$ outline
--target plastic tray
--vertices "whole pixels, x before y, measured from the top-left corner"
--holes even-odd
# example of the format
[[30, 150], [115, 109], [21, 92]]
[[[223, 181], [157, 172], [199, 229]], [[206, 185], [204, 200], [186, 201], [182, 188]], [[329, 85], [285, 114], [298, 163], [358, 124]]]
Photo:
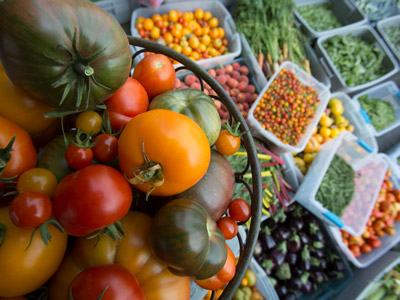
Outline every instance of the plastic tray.
[[[316, 53], [320, 57], [320, 61], [331, 79], [332, 85], [332, 91], [336, 91], [340, 90], [350, 94], [356, 92], [369, 88], [374, 85], [380, 83], [394, 75], [399, 69], [398, 65], [389, 49], [370, 25], [362, 25], [348, 29], [341, 29], [340, 33], [325, 35], [317, 39], [315, 46]], [[343, 78], [328, 55], [327, 51], [323, 48], [323, 43], [330, 38], [337, 35], [346, 35], [349, 34], [373, 41], [374, 41], [375, 46], [379, 48], [385, 55], [382, 63], [386, 68], [388, 70], [386, 74], [372, 81], [359, 85], [351, 87], [347, 85]]]
[[130, 0], [101, 0], [99, 1], [94, 2], [94, 3], [102, 8], [116, 18], [119, 23], [125, 23], [129, 21], [130, 19], [132, 10], [131, 9], [131, 5]]
[[[328, 103], [330, 94], [329, 89], [323, 84], [301, 69], [295, 64], [291, 62], [283, 62], [278, 69], [270, 79], [267, 84], [251, 107], [249, 111], [247, 120], [254, 134], [265, 140], [271, 150], [279, 154], [283, 154], [287, 152], [301, 152], [305, 147], [312, 134], [313, 130], [317, 125], [320, 118]], [[297, 145], [289, 145], [282, 142], [271, 132], [262, 128], [260, 123], [254, 118], [253, 113], [260, 100], [261, 100], [263, 95], [268, 89], [271, 84], [282, 69], [290, 70], [303, 84], [310, 86], [317, 91], [320, 102], [317, 108], [316, 113], [314, 118], [307, 127], [305, 132]]]
[[397, 170], [400, 174], [400, 163], [399, 165], [398, 160], [400, 157], [400, 139], [398, 143], [398, 144], [393, 147], [387, 152], [388, 156], [392, 159], [393, 163], [397, 168]]
[[[176, 3], [161, 5], [158, 9], [148, 8], [138, 8], [133, 11], [131, 19], [131, 34], [134, 36], [140, 36], [135, 26], [137, 18], [140, 16], [147, 18], [156, 13], [161, 14], [167, 13], [173, 9], [178, 9], [184, 12], [189, 12], [194, 11], [198, 8], [211, 12], [213, 16], [218, 18], [219, 22], [219, 27], [223, 27], [225, 31], [225, 37], [228, 42], [228, 48], [230, 53], [219, 56], [206, 59], [201, 59], [196, 62], [203, 67], [207, 67], [214, 66], [219, 63], [223, 63], [231, 61], [241, 53], [241, 44], [239, 35], [236, 30], [232, 17], [228, 11], [221, 2], [217, 1], [187, 1], [189, 2], [181, 1], [178, 7]], [[137, 47], [139, 51], [139, 47]]]
[[365, 16], [351, 1], [347, 0], [294, 0], [295, 7], [299, 7], [307, 5], [313, 5], [327, 3], [331, 3], [333, 12], [341, 23], [345, 25], [330, 30], [320, 31], [316, 31], [311, 27], [297, 10], [294, 11], [294, 13], [301, 25], [302, 29], [306, 34], [309, 38], [315, 39], [327, 34], [334, 34], [338, 32], [343, 29], [352, 28], [359, 25], [365, 24], [367, 20]]
[[312, 76], [322, 83], [330, 90], [331, 86], [331, 82], [329, 77], [319, 61], [317, 56], [312, 48], [308, 43], [304, 45], [304, 47], [305, 53], [308, 60], [309, 60]]
[[[361, 106], [358, 100], [361, 96], [366, 95], [372, 98], [376, 98], [389, 103], [393, 106], [396, 118], [394, 122], [387, 127], [380, 131], [376, 131], [372, 125], [373, 134], [377, 137], [381, 136], [391, 131], [400, 126], [400, 99], [398, 95], [399, 89], [393, 81], [388, 81], [371, 88], [355, 95], [353, 98], [359, 110]], [[364, 116], [366, 121], [370, 123], [369, 117], [365, 114]]]
[[356, 1], [358, 0], [352, 0], [355, 6], [359, 8], [359, 9], [366, 17], [371, 25], [375, 26], [377, 21], [384, 19], [391, 16], [399, 13], [400, 8], [397, 0], [385, 0], [373, 1], [369, 0], [369, 1], [362, 0]]
[[255, 286], [257, 289], [262, 295], [266, 300], [279, 300], [279, 298], [274, 288], [263, 269], [262, 268], [253, 257], [251, 260], [249, 267], [255, 274], [257, 279], [256, 278], [256, 282]]
[[[339, 247], [347, 258], [358, 268], [363, 268], [367, 267], [381, 257], [386, 253], [400, 241], [400, 222], [395, 222], [395, 229], [396, 233], [392, 236], [385, 234], [385, 236], [379, 239], [382, 241], [382, 246], [378, 248], [373, 249], [371, 253], [365, 254], [363, 253], [359, 258], [355, 258], [352, 254], [349, 249], [342, 241], [342, 237], [340, 231], [336, 228], [330, 228], [332, 235]], [[399, 174], [393, 163], [387, 155], [380, 153], [379, 156], [385, 160], [392, 172], [390, 179], [393, 183], [395, 189], [400, 189], [400, 179]], [[369, 219], [370, 214], [368, 214]]]
[[[353, 273], [347, 261], [336, 244], [335, 244], [331, 233], [326, 225], [321, 221], [320, 228], [326, 237], [327, 248], [334, 253], [338, 255], [345, 265], [346, 271], [343, 278], [336, 280], [330, 280], [318, 285], [318, 289], [312, 293], [308, 294], [300, 294], [297, 300], [309, 300], [311, 299], [326, 300], [330, 299], [337, 294], [343, 290], [350, 282], [353, 278]], [[267, 300], [280, 300], [272, 284], [266, 275], [265, 271], [263, 269], [253, 257], [252, 262], [254, 264], [258, 274], [264, 274], [267, 280], [260, 281], [265, 284], [262, 294], [264, 295], [268, 295]], [[263, 224], [261, 224], [261, 229], [263, 228]], [[257, 280], [258, 282], [258, 275]]]
[[[322, 145], [307, 173], [294, 198], [318, 217], [328, 223], [338, 227], [348, 232], [354, 236], [360, 236], [363, 232], [365, 226], [372, 210], [388, 167], [386, 160], [376, 153], [371, 153], [359, 143], [359, 139], [350, 132], [344, 131], [337, 137]], [[335, 153], [347, 161], [356, 173], [355, 190], [352, 200], [343, 213], [341, 217], [337, 216], [328, 210], [319, 202], [315, 200], [315, 196]], [[370, 172], [373, 172], [375, 180], [373, 183], [368, 182], [371, 176]], [[357, 215], [354, 214], [356, 209]]]
[[298, 172], [302, 175], [299, 169], [296, 167], [293, 155], [290, 153], [285, 153], [280, 157], [284, 160], [285, 164], [283, 169], [282, 172], [287, 183], [291, 186], [293, 190], [297, 190], [300, 184], [299, 176]]
[[388, 36], [385, 31], [386, 28], [393, 26], [399, 27], [400, 25], [400, 15], [396, 15], [382, 20], [378, 22], [377, 22], [376, 26], [377, 30], [391, 50], [399, 62], [400, 60], [400, 52], [398, 51], [393, 43]]

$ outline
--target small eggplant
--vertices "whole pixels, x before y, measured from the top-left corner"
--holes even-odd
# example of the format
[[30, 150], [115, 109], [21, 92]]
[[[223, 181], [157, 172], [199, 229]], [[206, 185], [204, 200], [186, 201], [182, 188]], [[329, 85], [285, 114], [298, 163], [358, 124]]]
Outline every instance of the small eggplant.
[[262, 267], [268, 276], [270, 276], [272, 274], [272, 270], [276, 267], [275, 263], [270, 259], [266, 259], [262, 261], [261, 264]]
[[301, 231], [304, 227], [304, 222], [303, 218], [296, 216], [292, 216], [289, 221], [289, 225], [291, 229], [297, 231]]
[[310, 271], [311, 269], [311, 264], [310, 259], [304, 259], [306, 260], [301, 260], [300, 267], [305, 271]]
[[274, 230], [273, 235], [274, 238], [279, 241], [283, 241], [288, 240], [291, 234], [290, 230], [287, 226], [283, 225], [281, 225], [281, 226]]
[[338, 259], [330, 263], [331, 268], [336, 271], [340, 272], [344, 272], [346, 269], [344, 262]]
[[301, 266], [296, 265], [298, 266], [296, 266], [291, 269], [293, 276], [300, 276], [305, 272], [299, 267]]
[[320, 264], [319, 266], [320, 270], [326, 270], [328, 265], [326, 260], [327, 259], [323, 258], [319, 260], [319, 264]]
[[311, 259], [309, 247], [308, 245], [305, 245], [301, 252], [301, 261], [300, 265], [303, 270], [305, 271], [309, 271], [311, 268], [311, 263], [310, 259]]
[[253, 252], [255, 258], [262, 256], [263, 252], [263, 248], [261, 243], [260, 240], [257, 240], [256, 243], [254, 250], [254, 254]]
[[298, 234], [303, 245], [308, 245], [310, 243], [310, 239], [308, 235], [303, 231], [301, 231], [296, 234]]
[[283, 253], [281, 250], [275, 249], [268, 255], [268, 259], [272, 260], [272, 261], [276, 267], [278, 267], [282, 265], [285, 260], [286, 254], [287, 253]]
[[286, 258], [286, 262], [287, 262], [292, 266], [296, 266], [297, 261], [298, 259], [298, 255], [295, 253], [287, 253]]
[[269, 251], [274, 248], [276, 247], [276, 243], [269, 230], [269, 228], [265, 227], [261, 233], [259, 238], [263, 249], [265, 251]]
[[275, 286], [275, 289], [279, 297], [282, 298], [286, 296], [288, 292], [288, 290], [286, 286], [284, 285], [277, 284], [279, 285]]
[[301, 276], [295, 276], [297, 277], [292, 277], [291, 281], [290, 279], [290, 283], [289, 287], [294, 290], [300, 290], [303, 284], [302, 279], [301, 281]]
[[323, 232], [321, 230], [318, 224], [314, 223], [308, 223], [309, 228], [309, 232], [310, 236], [314, 241], [318, 241], [322, 243], [323, 244], [325, 244], [325, 236]]
[[329, 268], [325, 270], [325, 274], [329, 277], [327, 278], [334, 279], [338, 278], [339, 274], [339, 272], [337, 272], [337, 271], [330, 268]]
[[320, 269], [320, 260], [317, 258], [313, 256], [310, 259], [312, 269], [316, 270]]
[[289, 291], [285, 297], [284, 296], [283, 300], [297, 300], [297, 297], [295, 293], [291, 291]]
[[315, 283], [319, 284], [325, 281], [325, 277], [323, 272], [316, 270], [312, 271], [310, 273], [312, 279]]
[[273, 218], [269, 218], [264, 221], [265, 226], [269, 227], [270, 229], [275, 227], [276, 223], [274, 219]]
[[324, 258], [325, 254], [323, 250], [321, 249], [316, 249], [314, 248], [311, 252], [311, 253], [315, 258], [320, 259]]
[[300, 290], [304, 293], [306, 293], [307, 294], [312, 292], [314, 288], [312, 283], [309, 279], [310, 275], [308, 272], [305, 272], [301, 277], [302, 285]]
[[288, 251], [292, 253], [296, 253], [300, 250], [301, 246], [301, 244], [300, 237], [294, 232], [292, 236], [289, 240], [287, 246]]

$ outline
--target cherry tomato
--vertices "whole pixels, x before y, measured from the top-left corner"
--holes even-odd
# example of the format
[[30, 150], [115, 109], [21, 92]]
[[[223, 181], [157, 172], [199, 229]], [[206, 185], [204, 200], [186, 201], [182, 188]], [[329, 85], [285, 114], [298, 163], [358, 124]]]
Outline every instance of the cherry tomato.
[[166, 91], [174, 89], [175, 77], [175, 70], [172, 64], [167, 56], [160, 54], [151, 54], [142, 59], [137, 65], [134, 70], [133, 77], [139, 81], [143, 85], [147, 92], [149, 99], [153, 99], [156, 96]]
[[93, 151], [91, 148], [87, 148], [79, 147], [74, 144], [70, 144], [67, 149], [65, 153], [65, 158], [69, 166], [74, 169], [80, 169], [90, 165], [93, 159]]
[[234, 220], [239, 222], [243, 222], [248, 220], [251, 215], [251, 208], [247, 201], [246, 200], [241, 198], [237, 198], [237, 199], [232, 200], [230, 204], [229, 203], [228, 212], [230, 217]]
[[81, 130], [83, 132], [89, 134], [96, 135], [100, 132], [102, 123], [102, 117], [97, 112], [90, 110], [83, 112], [79, 114], [75, 122], [76, 128]]
[[54, 174], [50, 171], [46, 169], [42, 168], [33, 168], [24, 172], [19, 178], [17, 182], [17, 190], [19, 194], [26, 191], [33, 191], [42, 192], [51, 198], [57, 185], [58, 184], [57, 179]]
[[379, 248], [382, 244], [381, 240], [380, 240], [377, 238], [373, 239], [369, 239], [368, 241], [368, 244], [373, 248]]
[[91, 267], [81, 272], [75, 277], [70, 286], [70, 292], [74, 300], [93, 300], [100, 299], [100, 295], [102, 300], [146, 300], [142, 289], [138, 281], [126, 268], [120, 265], [112, 264], [110, 265], [104, 265]]
[[74, 236], [85, 236], [97, 230], [108, 226], [118, 221], [128, 212], [132, 202], [132, 191], [129, 184], [121, 173], [108, 166], [94, 164], [81, 169], [67, 176], [61, 181], [57, 187], [53, 197], [53, 209], [56, 220], [58, 220], [68, 234]]
[[231, 155], [235, 153], [239, 148], [241, 143], [240, 138], [240, 137], [232, 135], [228, 130], [224, 129], [223, 131], [222, 129], [215, 143], [215, 146], [217, 150], [220, 154], [227, 155]]
[[233, 238], [237, 235], [238, 231], [238, 226], [236, 222], [229, 217], [222, 217], [222, 218], [218, 220], [217, 225], [220, 230], [223, 234], [226, 240], [232, 239]]
[[97, 136], [94, 138], [95, 146], [91, 149], [93, 149], [94, 158], [99, 161], [104, 162], [108, 162], [112, 160], [117, 156], [118, 152], [118, 139], [114, 136], [110, 134], [101, 134]]
[[217, 290], [221, 288], [233, 278], [235, 274], [236, 268], [236, 264], [235, 257], [228, 245], [226, 245], [227, 249], [227, 253], [228, 253], [226, 262], [222, 269], [215, 275], [207, 279], [203, 280], [193, 280], [197, 283], [196, 284], [205, 289], [212, 290]]
[[121, 127], [126, 127], [125, 126], [132, 118], [141, 113], [147, 111], [149, 102], [148, 97], [146, 90], [139, 81], [133, 78], [129, 77], [123, 86], [115, 93], [111, 97], [105, 101], [107, 108], [107, 112], [110, 122], [112, 129], [116, 132], [120, 131]]
[[50, 219], [52, 212], [52, 203], [50, 198], [45, 194], [40, 192], [32, 191], [29, 191], [21, 193], [15, 197], [10, 206], [10, 218], [15, 225], [22, 228], [35, 228]]

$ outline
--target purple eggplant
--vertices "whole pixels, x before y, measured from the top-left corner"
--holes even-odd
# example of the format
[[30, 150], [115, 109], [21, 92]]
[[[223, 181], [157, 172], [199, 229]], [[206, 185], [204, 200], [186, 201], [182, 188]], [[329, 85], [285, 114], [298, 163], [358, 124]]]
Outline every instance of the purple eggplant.
[[310, 259], [311, 259], [309, 247], [308, 245], [305, 245], [301, 252], [301, 260], [300, 264], [301, 268], [305, 271], [309, 271], [311, 268], [311, 263]]
[[286, 225], [282, 225], [273, 231], [273, 237], [276, 239], [274, 240], [283, 241], [288, 240], [291, 234], [290, 230]]
[[316, 270], [310, 272], [311, 277], [314, 282], [314, 283], [319, 284], [325, 281], [325, 276], [323, 272]]
[[287, 248], [289, 252], [293, 253], [297, 253], [300, 249], [301, 247], [301, 243], [300, 238], [295, 232], [289, 240], [287, 244]]
[[261, 244], [262, 247], [264, 251], [270, 251], [270, 250], [275, 248], [276, 247], [276, 243], [274, 238], [272, 237], [270, 229], [267, 227], [265, 227], [261, 232], [259, 237]]
[[297, 300], [297, 297], [295, 293], [290, 291], [289, 291], [286, 296], [281, 299], [286, 300]]
[[328, 255], [328, 259], [329, 263], [328, 266], [329, 268], [339, 272], [344, 272], [346, 269], [344, 262], [341, 260], [339, 256], [333, 253], [329, 252]]
[[310, 279], [310, 273], [306, 272], [301, 276], [302, 285], [300, 290], [304, 293], [308, 294], [312, 292], [314, 289], [312, 282], [308, 279]]
[[276, 224], [275, 220], [273, 218], [269, 218], [267, 219], [262, 223], [264, 223], [263, 225], [267, 226], [269, 228], [274, 228]]
[[309, 233], [311, 238], [315, 241], [321, 242], [323, 244], [327, 243], [326, 242], [324, 233], [321, 230], [318, 224], [312, 223], [308, 223], [309, 229]]
[[312, 256], [313, 256], [318, 259], [320, 259], [324, 258], [325, 254], [323, 250], [321, 249], [317, 249], [313, 248], [311, 252]]
[[286, 258], [286, 262], [287, 262], [292, 266], [296, 266], [297, 261], [298, 259], [298, 257], [297, 253], [293, 253], [289, 252], [288, 254], [287, 252]]
[[303, 218], [296, 216], [291, 216], [291, 218], [289, 220], [289, 225], [291, 229], [297, 231], [301, 231], [304, 227], [304, 222]]
[[297, 265], [291, 269], [293, 275], [296, 276], [300, 276], [305, 272], [299, 267], [301, 266]]
[[320, 269], [320, 260], [316, 257], [312, 256], [310, 259], [310, 261], [312, 269], [316, 270], [319, 269]]
[[262, 256], [263, 252], [263, 248], [261, 243], [260, 240], [257, 240], [256, 243], [254, 250], [254, 257], [257, 257], [255, 258]]
[[282, 265], [285, 260], [286, 254], [279, 250], [275, 249], [268, 255], [268, 259], [272, 261], [274, 263], [275, 267], [278, 267]]
[[301, 243], [304, 245], [308, 245], [310, 243], [310, 239], [308, 235], [303, 231], [301, 231], [297, 233], [299, 235]]
[[326, 270], [328, 265], [328, 264], [325, 258], [323, 258], [319, 260], [319, 264], [320, 264], [319, 266], [320, 270]]
[[277, 284], [279, 285], [275, 286], [275, 289], [279, 297], [282, 298], [286, 296], [288, 292], [288, 290], [286, 286], [284, 285]]
[[294, 290], [300, 290], [303, 284], [302, 279], [301, 281], [301, 276], [295, 276], [297, 277], [292, 277], [292, 279], [290, 281], [289, 287]]
[[276, 266], [274, 262], [270, 259], [266, 259], [261, 262], [261, 265], [268, 277], [269, 276], [272, 274], [272, 271], [275, 267]]

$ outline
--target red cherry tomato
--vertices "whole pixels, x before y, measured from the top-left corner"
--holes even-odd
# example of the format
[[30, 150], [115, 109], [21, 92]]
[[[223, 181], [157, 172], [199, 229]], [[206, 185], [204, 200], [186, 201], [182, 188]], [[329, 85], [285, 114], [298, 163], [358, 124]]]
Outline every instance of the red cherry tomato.
[[117, 156], [118, 152], [118, 139], [114, 136], [110, 134], [101, 134], [97, 136], [96, 136], [94, 140], [95, 144], [96, 143], [94, 147], [92, 148], [94, 156], [95, 159], [102, 162], [108, 162], [112, 160]]
[[247, 201], [244, 199], [239, 198], [232, 200], [228, 208], [228, 212], [230, 217], [234, 220], [240, 222], [247, 221], [251, 215], [251, 208]]
[[16, 196], [11, 203], [9, 211], [10, 218], [15, 225], [19, 227], [28, 229], [31, 228], [35, 228], [50, 219], [52, 212], [52, 203], [50, 198], [45, 194], [41, 192], [33, 191], [26, 191], [28, 192], [23, 192]]
[[91, 148], [87, 148], [79, 147], [74, 144], [70, 144], [67, 149], [65, 153], [65, 158], [69, 166], [74, 169], [80, 169], [90, 165], [93, 159], [93, 151]]
[[83, 271], [76, 276], [71, 283], [69, 290], [74, 300], [93, 300], [100, 299], [100, 295], [102, 300], [146, 300], [142, 289], [136, 277], [129, 272], [125, 267], [115, 264], [111, 265], [104, 265], [91, 267]]
[[132, 118], [141, 113], [147, 111], [149, 102], [148, 96], [146, 90], [138, 80], [129, 77], [123, 86], [115, 93], [111, 97], [105, 101], [107, 108], [107, 112], [110, 122], [112, 128], [116, 133], [129, 122]]
[[167, 56], [160, 54], [152, 54], [143, 58], [137, 65], [134, 70], [133, 77], [139, 81], [143, 85], [147, 92], [149, 99], [153, 99], [156, 96], [166, 91], [174, 89], [175, 77], [175, 70], [172, 64]]
[[222, 218], [218, 220], [217, 225], [220, 230], [223, 234], [226, 240], [232, 239], [233, 238], [237, 235], [238, 231], [238, 226], [236, 222], [229, 217], [222, 217]]

